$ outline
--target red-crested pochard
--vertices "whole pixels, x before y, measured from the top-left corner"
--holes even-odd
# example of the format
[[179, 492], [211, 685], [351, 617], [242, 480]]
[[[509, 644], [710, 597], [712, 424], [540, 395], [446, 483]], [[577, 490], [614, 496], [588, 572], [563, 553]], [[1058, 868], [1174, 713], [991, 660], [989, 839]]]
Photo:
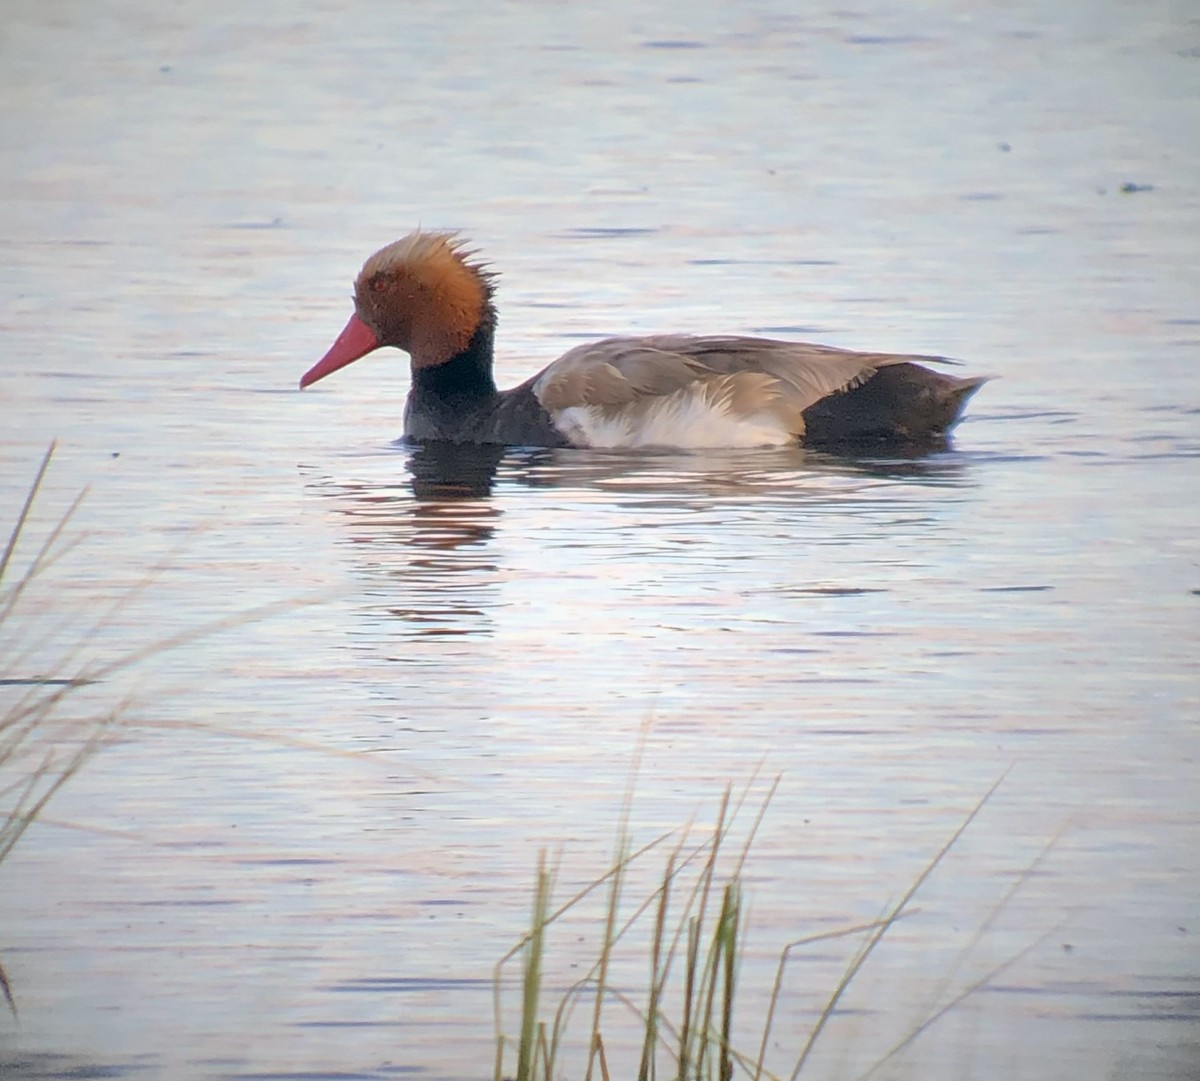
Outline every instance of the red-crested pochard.
[[494, 278], [454, 234], [417, 231], [370, 256], [355, 282], [355, 312], [326, 355], [300, 379], [302, 389], [382, 346], [395, 346], [410, 354], [412, 377], [404, 418], [404, 433], [410, 440], [545, 447], [637, 448], [642, 447], [707, 448], [941, 442], [958, 420], [966, 401], [985, 380], [949, 376], [918, 364], [942, 358], [853, 351], [827, 346], [750, 337], [669, 335], [609, 338], [573, 348], [523, 384], [499, 392], [493, 378]]

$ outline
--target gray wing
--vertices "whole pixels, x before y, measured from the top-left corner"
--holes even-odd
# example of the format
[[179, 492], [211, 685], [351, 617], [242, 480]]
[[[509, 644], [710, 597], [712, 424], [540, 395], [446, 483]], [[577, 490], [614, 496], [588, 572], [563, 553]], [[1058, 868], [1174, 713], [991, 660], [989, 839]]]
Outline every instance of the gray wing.
[[607, 411], [637, 410], [686, 388], [702, 393], [732, 415], [776, 414], [796, 433], [804, 432], [802, 412], [825, 397], [858, 386], [885, 365], [937, 358], [849, 351], [827, 346], [749, 337], [709, 337], [666, 335], [635, 338], [612, 338], [576, 347], [552, 363], [533, 382], [533, 391], [544, 408], [552, 414], [574, 406], [595, 406]]

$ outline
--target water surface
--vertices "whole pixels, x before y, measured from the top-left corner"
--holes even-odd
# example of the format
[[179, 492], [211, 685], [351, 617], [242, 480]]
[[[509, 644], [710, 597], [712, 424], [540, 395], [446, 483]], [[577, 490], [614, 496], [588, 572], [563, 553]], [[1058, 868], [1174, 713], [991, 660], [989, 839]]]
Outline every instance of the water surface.
[[[69, 716], [122, 707], [134, 727], [68, 787], [0, 871], [0, 953], [22, 1013], [0, 1023], [5, 1076], [479, 1078], [492, 1071], [490, 969], [525, 926], [538, 849], [562, 850], [562, 896], [606, 865], [634, 750], [645, 739], [631, 827], [637, 840], [714, 815], [723, 785], [783, 774], [747, 868], [751, 919], [740, 1022], [751, 1046], [782, 945], [804, 935], [873, 919], [902, 893], [1000, 775], [1002, 786], [876, 953], [805, 1069], [811, 1077], [858, 1078], [943, 999], [1018, 958], [873, 1076], [895, 1078], [1192, 1078], [1197, 1064], [1197, 541], [1197, 152], [1200, 22], [1176, 3], [893, 7], [695, 6], [662, 9], [289, 4], [171, 13], [131, 0], [55, 9], [19, 4], [5, 23], [0, 150], [5, 349], [0, 361], [2, 488], [13, 514], [49, 438], [62, 440], [33, 530], [42, 535], [82, 485], [92, 486], [75, 526], [87, 535], [25, 598], [1, 646], [27, 679], [66, 670], [77, 641], [95, 664], [261, 604], [302, 601], [159, 655], [83, 691]], [[398, 447], [404, 359], [379, 353], [301, 396], [293, 386], [345, 322], [350, 281], [366, 254], [417, 224], [464, 227], [501, 271], [500, 380], [516, 383], [574, 342], [604, 333], [697, 330], [801, 337], [864, 348], [941, 352], [998, 377], [977, 396], [951, 450], [924, 457], [845, 459], [800, 451], [635, 455], [573, 451], [442, 452]], [[783, 1077], [855, 944], [811, 950], [789, 976], [767, 1065]], [[585, 915], [559, 941], [551, 983], [573, 980], [598, 921]], [[620, 970], [622, 986], [641, 988], [642, 962]]]

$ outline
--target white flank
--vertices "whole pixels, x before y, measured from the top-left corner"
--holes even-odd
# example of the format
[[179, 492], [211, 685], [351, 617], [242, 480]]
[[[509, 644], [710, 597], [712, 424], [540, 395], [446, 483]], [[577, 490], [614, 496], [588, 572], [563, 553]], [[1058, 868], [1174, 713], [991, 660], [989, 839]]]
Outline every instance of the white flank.
[[762, 411], [747, 415], [729, 415], [723, 403], [713, 404], [694, 385], [637, 407], [606, 410], [596, 406], [572, 406], [553, 413], [554, 424], [574, 446], [613, 449], [620, 448], [664, 447], [684, 449], [747, 448], [789, 445], [796, 442], [798, 433], [789, 431], [776, 414]]

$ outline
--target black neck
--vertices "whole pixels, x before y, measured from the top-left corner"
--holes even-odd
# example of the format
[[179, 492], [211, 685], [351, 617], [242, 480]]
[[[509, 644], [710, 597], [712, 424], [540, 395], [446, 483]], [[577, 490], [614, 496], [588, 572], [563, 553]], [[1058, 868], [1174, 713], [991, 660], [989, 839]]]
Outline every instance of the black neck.
[[411, 395], [416, 400], [450, 402], [463, 405], [494, 397], [497, 391], [492, 372], [494, 324], [493, 318], [485, 317], [464, 349], [446, 362], [434, 366], [418, 368], [412, 372]]

